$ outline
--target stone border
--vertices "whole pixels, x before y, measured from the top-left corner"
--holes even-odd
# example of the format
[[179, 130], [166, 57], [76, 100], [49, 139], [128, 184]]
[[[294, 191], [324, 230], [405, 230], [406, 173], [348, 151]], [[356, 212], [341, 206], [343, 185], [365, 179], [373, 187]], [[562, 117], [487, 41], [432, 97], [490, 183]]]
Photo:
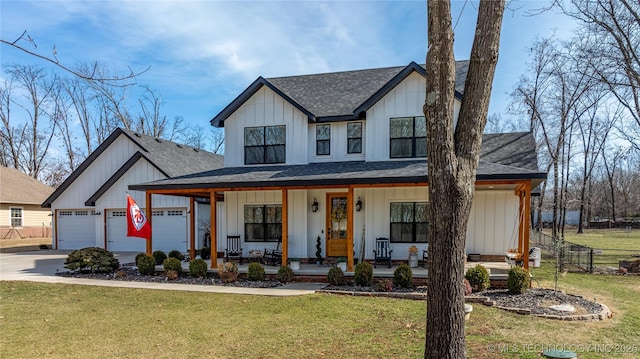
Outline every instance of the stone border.
[[605, 304], [595, 302], [602, 307], [600, 313], [591, 314], [569, 315], [560, 315], [538, 314], [532, 314], [530, 309], [499, 306], [492, 300], [488, 297], [475, 296], [471, 297], [465, 297], [465, 302], [479, 303], [488, 306], [512, 312], [523, 315], [530, 315], [542, 318], [566, 321], [578, 321], [599, 320], [603, 320], [614, 317], [611, 311]]

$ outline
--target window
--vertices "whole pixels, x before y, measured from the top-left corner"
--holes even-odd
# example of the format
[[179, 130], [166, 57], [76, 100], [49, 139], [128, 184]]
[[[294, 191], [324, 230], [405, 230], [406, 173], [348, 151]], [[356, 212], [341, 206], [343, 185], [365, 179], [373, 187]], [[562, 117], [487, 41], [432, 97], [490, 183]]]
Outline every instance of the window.
[[167, 216], [183, 216], [183, 211], [181, 210], [168, 210], [167, 212]]
[[245, 231], [245, 238], [247, 242], [275, 241], [279, 241], [282, 235], [282, 205], [245, 205], [244, 211]]
[[68, 210], [62, 210], [58, 212], [59, 216], [72, 216], [73, 214], [73, 212]]
[[362, 123], [360, 122], [347, 123], [347, 153], [351, 154], [352, 153], [362, 153]]
[[419, 117], [390, 118], [390, 158], [405, 158], [426, 157], [427, 153], [426, 128], [426, 120], [424, 116]]
[[11, 207], [10, 210], [10, 223], [11, 227], [22, 227], [23, 225], [23, 209], [21, 208]]
[[266, 127], [247, 127], [244, 132], [245, 142], [245, 165], [256, 164], [263, 164], [284, 163], [286, 156], [285, 148], [286, 140], [286, 135], [285, 126], [268, 126]]
[[409, 243], [427, 243], [429, 226], [428, 215], [428, 202], [397, 202], [390, 204], [390, 238], [391, 242]]
[[78, 216], [87, 216], [89, 215], [89, 211], [84, 210], [82, 211], [75, 211], [75, 215]]
[[331, 124], [316, 125], [316, 155], [330, 155]]

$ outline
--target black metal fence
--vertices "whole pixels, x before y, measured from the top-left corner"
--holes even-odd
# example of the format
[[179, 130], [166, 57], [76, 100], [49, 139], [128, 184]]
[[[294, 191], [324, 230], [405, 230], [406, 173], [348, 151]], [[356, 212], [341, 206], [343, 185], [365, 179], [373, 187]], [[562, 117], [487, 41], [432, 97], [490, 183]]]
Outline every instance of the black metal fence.
[[621, 263], [634, 261], [640, 259], [640, 249], [629, 250], [598, 248], [592, 248], [587, 246], [565, 241], [560, 238], [556, 240], [550, 236], [538, 231], [531, 231], [531, 238], [533, 245], [539, 247], [558, 258], [560, 265], [560, 270], [577, 271], [586, 271], [592, 273], [598, 271], [614, 271], [619, 269]]

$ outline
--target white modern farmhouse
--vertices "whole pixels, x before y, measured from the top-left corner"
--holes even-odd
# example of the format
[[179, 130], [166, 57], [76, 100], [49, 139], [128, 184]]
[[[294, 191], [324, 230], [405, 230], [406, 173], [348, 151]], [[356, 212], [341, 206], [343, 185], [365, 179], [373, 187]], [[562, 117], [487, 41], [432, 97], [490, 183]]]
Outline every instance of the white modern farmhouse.
[[[43, 202], [42, 207], [50, 208], [53, 215], [53, 247], [57, 249], [78, 249], [91, 246], [101, 247], [113, 251], [146, 251], [146, 240], [126, 236], [126, 191], [130, 184], [164, 179], [222, 166], [222, 156], [124, 129], [117, 129]], [[191, 245], [188, 240], [196, 225], [188, 220], [193, 205], [187, 198], [171, 196], [154, 196], [155, 206], [151, 217], [155, 220], [155, 249], [188, 251]], [[131, 196], [142, 206], [146, 205], [144, 192], [130, 191]], [[206, 211], [208, 216], [208, 205], [201, 205]]]
[[[376, 238], [388, 238], [393, 249], [392, 260], [407, 260], [408, 248], [413, 245], [425, 250], [430, 240], [428, 207], [439, 204], [430, 202], [428, 194], [426, 126], [422, 110], [425, 97], [425, 69], [413, 62], [406, 66], [266, 79], [260, 77], [211, 120], [211, 125], [225, 128], [225, 152], [223, 168], [129, 186], [130, 190], [146, 191], [147, 197], [159, 194], [211, 199], [212, 263], [216, 263], [217, 252], [226, 250], [226, 236], [240, 236], [243, 257], [251, 252], [281, 245], [283, 265], [291, 257], [314, 260], [316, 256], [316, 239], [320, 236], [322, 257], [348, 257], [348, 270], [353, 270], [354, 258], [373, 259]], [[484, 135], [476, 183], [476, 194], [469, 224], [466, 246], [467, 253], [479, 254], [484, 260], [503, 259], [507, 249], [518, 248], [521, 253], [528, 251], [530, 195], [532, 190], [546, 178], [546, 174], [538, 169], [535, 142], [530, 132]], [[468, 61], [456, 63], [456, 116], [462, 100]], [[147, 211], [156, 208], [147, 200]], [[154, 226], [153, 241], [160, 231]]]

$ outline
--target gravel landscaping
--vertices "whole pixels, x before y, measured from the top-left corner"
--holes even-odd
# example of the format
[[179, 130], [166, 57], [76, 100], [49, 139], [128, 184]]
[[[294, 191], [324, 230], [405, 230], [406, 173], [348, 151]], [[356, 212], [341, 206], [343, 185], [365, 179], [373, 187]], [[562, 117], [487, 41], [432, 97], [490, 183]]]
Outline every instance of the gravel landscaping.
[[[531, 314], [536, 315], [567, 316], [590, 314], [599, 314], [603, 309], [602, 305], [579, 296], [567, 294], [560, 291], [556, 292], [550, 289], [532, 289], [520, 295], [511, 295], [505, 290], [490, 290], [472, 294], [473, 296], [486, 297], [495, 302], [495, 306], [507, 308], [525, 309], [529, 310]], [[553, 309], [550, 307], [563, 304], [569, 304], [576, 309], [572, 312]]]

